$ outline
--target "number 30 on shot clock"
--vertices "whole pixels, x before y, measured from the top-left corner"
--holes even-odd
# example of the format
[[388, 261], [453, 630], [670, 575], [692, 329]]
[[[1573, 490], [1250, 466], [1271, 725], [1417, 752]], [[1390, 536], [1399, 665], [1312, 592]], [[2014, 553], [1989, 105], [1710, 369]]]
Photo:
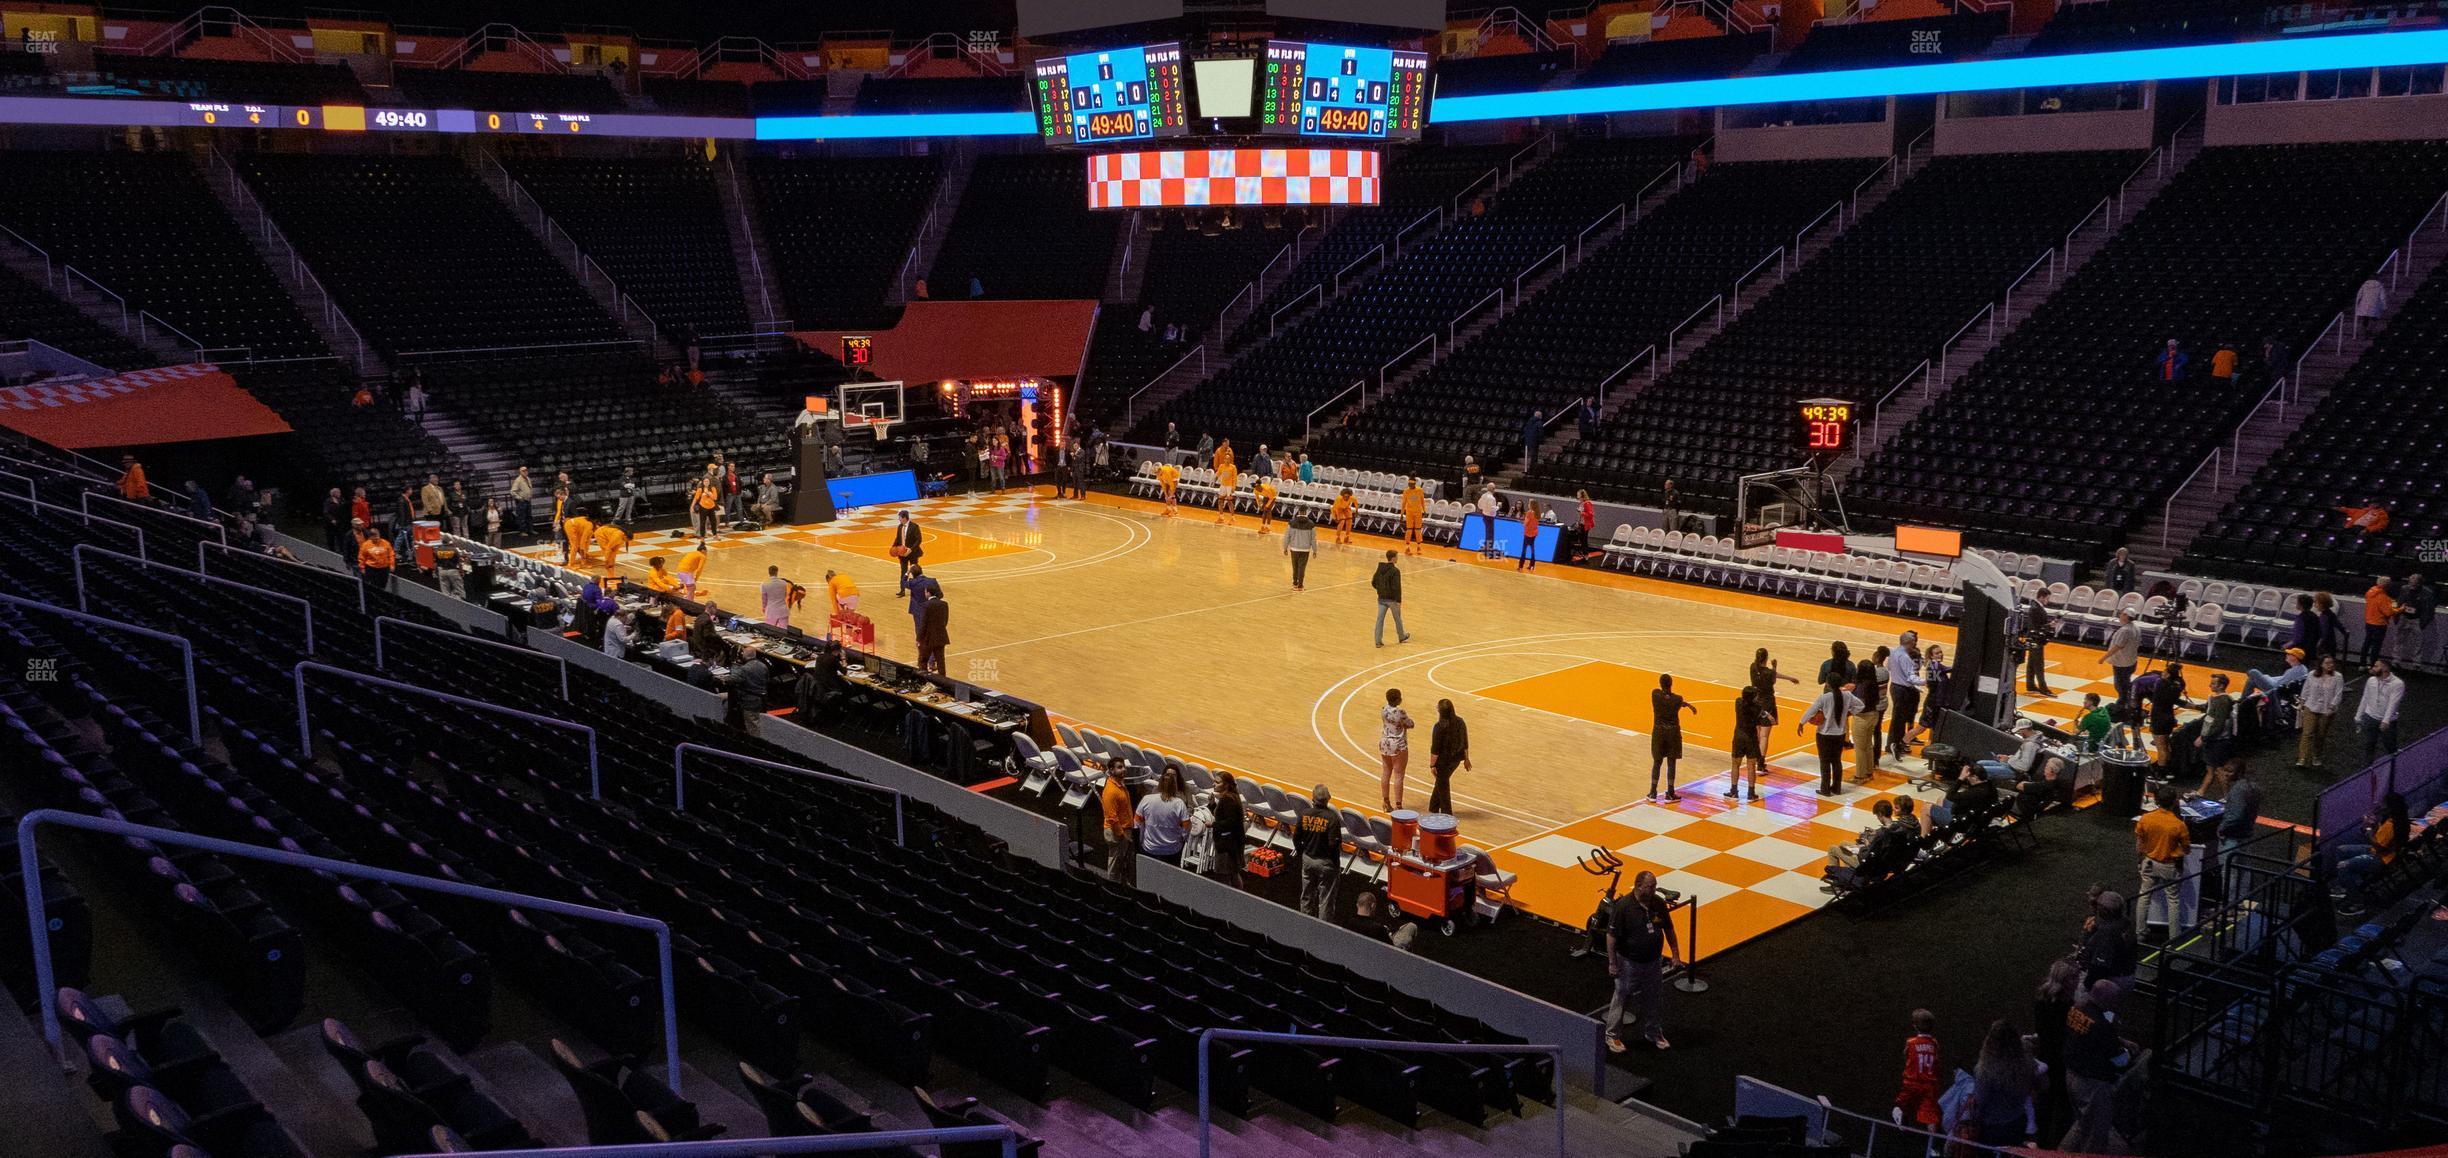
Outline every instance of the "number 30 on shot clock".
[[1806, 456], [1833, 456], [1850, 452], [1856, 412], [1855, 404], [1849, 401], [1829, 398], [1803, 399], [1797, 405], [1797, 449]]

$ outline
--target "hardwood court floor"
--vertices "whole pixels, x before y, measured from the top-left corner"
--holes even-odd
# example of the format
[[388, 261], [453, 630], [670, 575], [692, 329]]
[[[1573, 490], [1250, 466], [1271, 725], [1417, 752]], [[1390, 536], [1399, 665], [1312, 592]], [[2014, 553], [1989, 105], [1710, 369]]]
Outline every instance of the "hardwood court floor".
[[[1463, 842], [1489, 849], [1521, 878], [1515, 898], [1533, 912], [1577, 926], [1604, 885], [1575, 867], [1573, 858], [1601, 845], [1701, 902], [1701, 948], [1717, 951], [1819, 908], [1818, 870], [1827, 849], [1866, 826], [1870, 800], [1900, 790], [1903, 767], [1891, 764], [1871, 786], [1832, 800], [1815, 796], [1816, 761], [1794, 727], [1808, 701], [1786, 684], [1765, 801], [1729, 807], [1722, 794], [1733, 703], [1757, 646], [1807, 682], [1837, 638], [1859, 658], [1908, 627], [1952, 648], [1953, 627], [1589, 569], [1548, 566], [1531, 575], [1436, 547], [1402, 562], [1409, 643], [1374, 646], [1372, 572], [1391, 541], [1362, 535], [1353, 546], [1320, 545], [1303, 592], [1292, 592], [1279, 529], [1261, 536], [1247, 515], [1228, 528], [1194, 507], [1166, 520], [1156, 504], [1106, 494], [1070, 502], [1014, 491], [909, 504], [927, 534], [927, 565], [951, 602], [949, 672], [1044, 703], [1057, 717], [1302, 793], [1323, 782], [1341, 804], [1379, 812], [1379, 715], [1387, 688], [1399, 688], [1417, 725], [1405, 802], [1420, 809], [1428, 796], [1427, 747], [1437, 699], [1450, 697], [1470, 727], [1474, 768], [1455, 776], [1454, 800]], [[898, 568], [883, 550], [897, 508], [863, 508], [833, 525], [727, 537], [712, 544], [704, 587], [727, 607], [751, 613], [768, 564], [815, 590], [801, 626], [821, 629], [822, 573], [844, 569], [858, 582], [883, 655], [914, 658], [914, 626], [894, 592]], [[1647, 802], [1649, 698], [1661, 672], [1700, 710], [1685, 719], [1680, 805]], [[2056, 643], [2049, 652], [2061, 700], [2106, 687], [2097, 650]], [[652, 535], [621, 559], [622, 572], [635, 576], [649, 557], [685, 549], [685, 542]]]

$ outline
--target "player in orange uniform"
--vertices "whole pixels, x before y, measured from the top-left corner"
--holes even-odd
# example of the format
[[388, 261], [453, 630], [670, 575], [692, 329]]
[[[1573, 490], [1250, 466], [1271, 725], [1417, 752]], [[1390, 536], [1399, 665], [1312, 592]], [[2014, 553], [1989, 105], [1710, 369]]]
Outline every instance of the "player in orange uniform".
[[701, 549], [692, 549], [681, 556], [673, 568], [677, 573], [680, 585], [690, 598], [695, 599], [697, 588], [707, 561], [705, 552]]
[[1237, 491], [1238, 472], [1232, 461], [1228, 445], [1218, 447], [1216, 458], [1216, 508], [1218, 512], [1217, 523], [1221, 525], [1230, 525], [1238, 504]]
[[1925, 1130], [1935, 1130], [1941, 1121], [1938, 1085], [1938, 1045], [1934, 1036], [1936, 1019], [1928, 1009], [1915, 1009], [1911, 1015], [1912, 1034], [1905, 1044], [1901, 1086], [1894, 1102], [1893, 1119], [1900, 1124]]
[[595, 528], [593, 538], [602, 556], [601, 562], [606, 575], [616, 574], [619, 554], [630, 544], [630, 536], [615, 524], [607, 523]]
[[1351, 489], [1347, 487], [1341, 490], [1333, 502], [1330, 514], [1335, 531], [1334, 542], [1339, 545], [1349, 545], [1352, 541], [1352, 528], [1356, 510], [1356, 499]]
[[666, 557], [658, 555], [650, 558], [644, 582], [649, 590], [661, 593], [673, 593], [679, 589], [679, 584], [671, 571], [667, 569]]
[[562, 525], [565, 538], [565, 565], [573, 567], [592, 564], [596, 559], [591, 545], [595, 530], [592, 520], [581, 514], [573, 512], [564, 519]]
[[1425, 509], [1425, 494], [1416, 477], [1411, 477], [1401, 497], [1401, 507], [1404, 530], [1405, 554], [1420, 555], [1424, 552], [1423, 528]]
[[1173, 518], [1178, 516], [1178, 486], [1181, 472], [1177, 465], [1168, 460], [1157, 467], [1155, 472], [1164, 505], [1163, 517]]
[[1253, 504], [1258, 516], [1258, 533], [1263, 534], [1269, 530], [1271, 515], [1277, 498], [1277, 488], [1272, 480], [1262, 475], [1256, 479], [1253, 488]]

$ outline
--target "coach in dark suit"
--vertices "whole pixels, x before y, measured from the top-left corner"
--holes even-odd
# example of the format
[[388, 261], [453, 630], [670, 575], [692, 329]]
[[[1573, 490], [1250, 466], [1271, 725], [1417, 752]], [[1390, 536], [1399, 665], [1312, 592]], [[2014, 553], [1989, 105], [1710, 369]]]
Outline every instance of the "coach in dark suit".
[[909, 600], [907, 610], [913, 621], [913, 627], [923, 634], [924, 622], [924, 612], [931, 598], [940, 599], [942, 594], [939, 582], [924, 573], [921, 567], [912, 565], [903, 585]]
[[948, 602], [944, 599], [939, 587], [931, 587], [924, 605], [918, 617], [917, 644], [921, 670], [941, 675], [945, 673], [945, 651], [948, 645]]
[[906, 590], [910, 577], [923, 555], [921, 526], [911, 519], [908, 511], [902, 511], [890, 546], [900, 566], [900, 588]]

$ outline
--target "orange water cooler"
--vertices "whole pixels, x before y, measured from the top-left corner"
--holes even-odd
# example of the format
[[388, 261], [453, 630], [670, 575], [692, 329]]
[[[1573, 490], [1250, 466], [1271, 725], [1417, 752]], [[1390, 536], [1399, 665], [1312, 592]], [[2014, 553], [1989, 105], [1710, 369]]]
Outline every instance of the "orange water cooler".
[[1415, 810], [1401, 809], [1389, 813], [1390, 825], [1390, 846], [1394, 851], [1407, 853], [1411, 851], [1416, 843], [1420, 816]]
[[1417, 819], [1417, 849], [1410, 853], [1396, 851], [1387, 857], [1388, 895], [1394, 905], [1412, 916], [1438, 922], [1440, 931], [1450, 936], [1454, 929], [1454, 915], [1468, 910], [1475, 865], [1458, 857], [1458, 822], [1450, 815], [1433, 814]]
[[431, 520], [416, 520], [412, 524], [413, 557], [418, 568], [428, 571], [435, 569], [437, 560], [436, 551], [440, 544], [442, 536], [441, 523]]

